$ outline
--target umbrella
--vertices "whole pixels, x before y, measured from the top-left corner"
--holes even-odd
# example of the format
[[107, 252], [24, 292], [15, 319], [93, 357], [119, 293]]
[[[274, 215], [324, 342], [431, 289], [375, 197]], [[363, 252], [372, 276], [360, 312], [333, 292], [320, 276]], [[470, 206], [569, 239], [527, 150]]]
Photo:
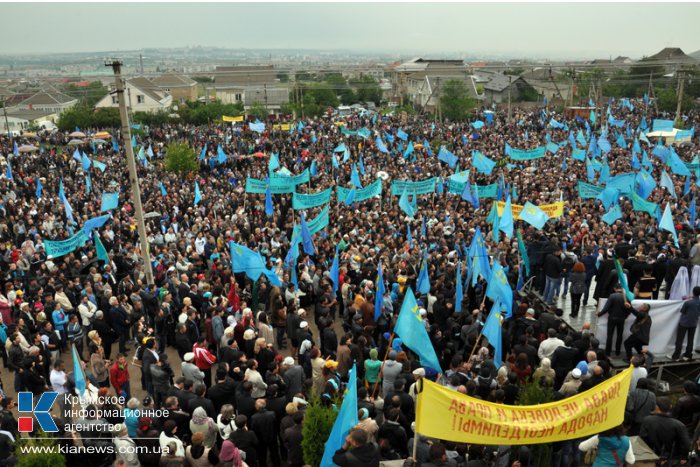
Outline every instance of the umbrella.
[[99, 139], [100, 138], [96, 139], [92, 139], [93, 143], [100, 144], [104, 144], [107, 142], [103, 139]]
[[75, 131], [67, 135], [73, 138], [85, 138], [85, 133], [79, 131]]
[[35, 138], [37, 137], [36, 133], [30, 132], [26, 132], [21, 135], [22, 137], [31, 138]]
[[69, 146], [76, 146], [84, 144], [84, 141], [79, 139], [71, 139], [68, 143]]
[[389, 179], [389, 175], [387, 172], [383, 171], [378, 171], [376, 174], [377, 178], [380, 178], [385, 181]]
[[18, 148], [18, 149], [20, 153], [26, 153], [36, 151], [38, 148], [36, 146], [30, 145], [23, 145]]
[[424, 146], [421, 144], [416, 144], [412, 147], [414, 147], [414, 149], [423, 149]]
[[111, 134], [105, 131], [101, 131], [103, 132], [98, 132], [93, 135], [93, 139], [94, 138], [104, 139], [111, 138]]
[[262, 152], [257, 152], [253, 154], [255, 155], [253, 156], [260, 158], [265, 157], [265, 154]]

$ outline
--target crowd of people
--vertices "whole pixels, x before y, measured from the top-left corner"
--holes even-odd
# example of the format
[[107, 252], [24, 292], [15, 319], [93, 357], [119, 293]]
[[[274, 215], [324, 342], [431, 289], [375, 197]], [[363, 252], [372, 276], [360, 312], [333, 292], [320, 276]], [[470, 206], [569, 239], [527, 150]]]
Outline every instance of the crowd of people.
[[[525, 384], [540, 384], [557, 400], [588, 390], [615, 374], [611, 358], [624, 355], [634, 368], [624, 425], [587, 440], [570, 440], [552, 444], [548, 463], [563, 467], [582, 465], [585, 451], [598, 447], [595, 465], [618, 465], [635, 460], [628, 436], [639, 435], [662, 460], [685, 464], [695, 449], [700, 408], [700, 388], [688, 380], [678, 401], [655, 395], [654, 380], [647, 378], [651, 322], [648, 305], [632, 306], [619, 283], [612, 257], [620, 258], [633, 293], [640, 298], [657, 298], [664, 289], [668, 295], [679, 268], [700, 265], [700, 242], [689, 207], [694, 205], [697, 177], [686, 189], [684, 177], [670, 173], [676, 193], [656, 185], [647, 201], [672, 206], [679, 244], [647, 213], [635, 209], [629, 197], [617, 199], [623, 217], [609, 224], [600, 219], [607, 211], [597, 199], [580, 199], [577, 181], [590, 181], [585, 163], [572, 159], [573, 143], [539, 159], [499, 164], [489, 175], [472, 167], [474, 150], [500, 161], [506, 146], [526, 150], [569, 139], [570, 133], [599, 134], [602, 123], [537, 108], [515, 109], [512, 118], [497, 110], [482, 129], [472, 123], [435, 123], [422, 116], [383, 116], [366, 112], [341, 119], [348, 130], [369, 129], [371, 138], [344, 135], [333, 116], [292, 122], [292, 131], [267, 128], [255, 133], [247, 125], [222, 123], [199, 127], [173, 124], [135, 130], [136, 146], [149, 149], [137, 164], [154, 278], [147, 280], [138, 239], [122, 140], [116, 129], [82, 129], [87, 132], [108, 130], [117, 144], [89, 142], [79, 147], [93, 163], [87, 168], [63, 132], [0, 138], [6, 176], [1, 178], [0, 247], [0, 338], [4, 343], [3, 361], [14, 382], [3, 381], [0, 426], [0, 464], [12, 465], [18, 456], [12, 449], [19, 439], [13, 393], [75, 392], [75, 371], [66, 371], [74, 344], [88, 383], [87, 407], [96, 416], [70, 422], [85, 425], [81, 433], [60, 433], [58, 442], [68, 445], [144, 446], [143, 452], [80, 455], [71, 465], [184, 466], [304, 466], [303, 425], [309, 403], [339, 408], [353, 363], [357, 363], [359, 422], [332, 459], [339, 466], [377, 466], [381, 460], [407, 459], [415, 451], [418, 465], [534, 465], [531, 448], [446, 442], [414, 434], [416, 381], [427, 377], [466, 395], [502, 404], [518, 404]], [[347, 205], [331, 198], [328, 225], [313, 236], [314, 254], [301, 250], [293, 265], [285, 261], [300, 213], [292, 208], [292, 194], [273, 194], [272, 216], [267, 214], [265, 194], [245, 194], [246, 180], [268, 178], [272, 153], [292, 175], [315, 165], [310, 181], [295, 187], [300, 194], [351, 186], [352, 167], [360, 164], [362, 186], [384, 178], [383, 195]], [[502, 264], [513, 290], [529, 279], [536, 293], [514, 295], [512, 314], [502, 324], [504, 361], [495, 361], [493, 349], [479, 334], [491, 307], [484, 276], [455, 294], [468, 272], [465, 250], [478, 230], [484, 235], [490, 261]], [[494, 232], [488, 217], [495, 199], [472, 200], [448, 190], [448, 178], [461, 168], [477, 186], [499, 183], [498, 200], [541, 205], [564, 201], [564, 213], [539, 229], [519, 220], [531, 268], [526, 278], [516, 239]], [[428, 294], [416, 294], [421, 315], [442, 370], [423, 367], [412, 352], [391, 334], [408, 287], [415, 291], [424, 255], [431, 286]], [[632, 147], [643, 123], [664, 117], [641, 101], [609, 103], [610, 114], [627, 125], [626, 148], [616, 143], [605, 156], [611, 176], [631, 171]], [[102, 193], [119, 193], [119, 206], [104, 226], [94, 230], [109, 255], [108, 261], [98, 259], [94, 240], [61, 257], [46, 255], [44, 242], [69, 239], [89, 219], [100, 215]], [[416, 215], [408, 216], [391, 193], [391, 180], [421, 180], [434, 176], [445, 182], [444, 192], [416, 196]], [[259, 252], [283, 286], [273, 285], [264, 274], [256, 281], [232, 270], [230, 241]], [[569, 299], [572, 319], [602, 299], [607, 300], [599, 315], [609, 314], [608, 341], [599, 343], [587, 322], [572, 328], [562, 310]], [[169, 143], [186, 142], [201, 156], [197, 173], [182, 174], [166, 171], [164, 161]], [[690, 337], [684, 358], [692, 359], [692, 341], [700, 312], [700, 288], [684, 308], [682, 325]], [[387, 290], [375, 315], [376, 271], [381, 262]], [[651, 176], [658, 181], [665, 166], [647, 145]], [[435, 156], [443, 144], [459, 159], [457, 170]], [[696, 139], [691, 144], [673, 145], [681, 160], [692, 162]], [[636, 315], [631, 337], [622, 342], [623, 322], [630, 313]], [[107, 395], [123, 396], [124, 405], [94, 402]], [[397, 134], [401, 129], [416, 146], [411, 154]], [[167, 409], [163, 418], [138, 415], [155, 409]], [[331, 280], [331, 266], [338, 254], [338, 284]], [[684, 115], [686, 127], [698, 126], [696, 114]], [[316, 217], [324, 206], [306, 209], [306, 220]], [[35, 145], [37, 151], [12, 154], [21, 145]], [[379, 152], [375, 137], [381, 138], [390, 153]], [[333, 150], [344, 142], [348, 159]], [[67, 407], [61, 407], [60, 422], [66, 422]], [[472, 120], [487, 120], [480, 110]], [[459, 261], [463, 277], [455, 279]], [[455, 313], [455, 296], [463, 312]]]

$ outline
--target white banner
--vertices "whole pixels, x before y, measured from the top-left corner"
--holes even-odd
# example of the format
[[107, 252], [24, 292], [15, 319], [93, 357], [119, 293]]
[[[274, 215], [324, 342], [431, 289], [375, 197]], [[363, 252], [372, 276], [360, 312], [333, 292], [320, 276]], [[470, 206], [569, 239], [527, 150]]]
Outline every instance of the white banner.
[[[647, 302], [650, 306], [650, 315], [652, 322], [650, 336], [649, 351], [658, 356], [671, 354], [675, 349], [676, 332], [681, 315], [680, 310], [684, 301], [656, 300], [633, 300], [632, 304], [635, 309]], [[595, 336], [600, 342], [600, 347], [605, 348], [607, 333], [608, 313], [597, 319], [596, 331]], [[627, 318], [624, 326], [623, 341], [630, 335], [630, 328], [635, 319], [634, 315], [630, 314]], [[700, 333], [696, 332], [694, 349], [700, 348]], [[600, 299], [598, 308], [598, 312], [603, 309], [606, 299]], [[686, 337], [683, 344], [683, 352], [685, 352]], [[624, 345], [621, 348], [624, 353]]]

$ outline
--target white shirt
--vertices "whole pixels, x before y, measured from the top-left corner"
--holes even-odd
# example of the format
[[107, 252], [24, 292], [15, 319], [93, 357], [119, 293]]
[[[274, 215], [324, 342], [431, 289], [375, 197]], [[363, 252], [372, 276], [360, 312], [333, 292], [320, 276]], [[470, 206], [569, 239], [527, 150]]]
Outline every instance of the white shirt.
[[539, 347], [538, 352], [538, 356], [540, 359], [547, 358], [551, 359], [553, 354], [558, 347], [564, 346], [564, 342], [560, 339], [555, 337], [553, 338], [549, 338], [542, 341]]
[[[585, 452], [593, 449], [598, 447], [599, 441], [598, 435], [594, 435], [594, 436], [584, 441], [579, 444], [579, 450]], [[635, 463], [635, 458], [632, 446], [631, 439], [624, 460], [627, 465], [631, 465]]]
[[206, 243], [206, 240], [202, 237], [195, 240], [195, 246], [197, 254], [202, 255], [204, 254], [204, 247]]
[[59, 395], [67, 392], [64, 386], [67, 380], [66, 375], [64, 371], [57, 371], [53, 369], [50, 374], [50, 380], [52, 387], [53, 391], [57, 392]]

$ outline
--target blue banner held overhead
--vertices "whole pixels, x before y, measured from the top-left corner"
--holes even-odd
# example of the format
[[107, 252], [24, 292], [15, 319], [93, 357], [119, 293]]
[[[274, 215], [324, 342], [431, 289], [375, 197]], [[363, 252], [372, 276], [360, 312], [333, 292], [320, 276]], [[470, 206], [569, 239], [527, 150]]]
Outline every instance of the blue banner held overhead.
[[[354, 202], [360, 202], [375, 196], [382, 194], [382, 180], [378, 178], [375, 182], [361, 189], [355, 191]], [[340, 187], [336, 187], [338, 202], [343, 203], [351, 190], [346, 188]]]
[[101, 208], [101, 212], [105, 212], [113, 209], [117, 209], [119, 204], [118, 193], [103, 193], [102, 195]]
[[329, 188], [319, 193], [305, 194], [293, 193], [292, 200], [293, 209], [298, 210], [307, 209], [326, 204], [329, 202], [332, 195], [332, 188]]

